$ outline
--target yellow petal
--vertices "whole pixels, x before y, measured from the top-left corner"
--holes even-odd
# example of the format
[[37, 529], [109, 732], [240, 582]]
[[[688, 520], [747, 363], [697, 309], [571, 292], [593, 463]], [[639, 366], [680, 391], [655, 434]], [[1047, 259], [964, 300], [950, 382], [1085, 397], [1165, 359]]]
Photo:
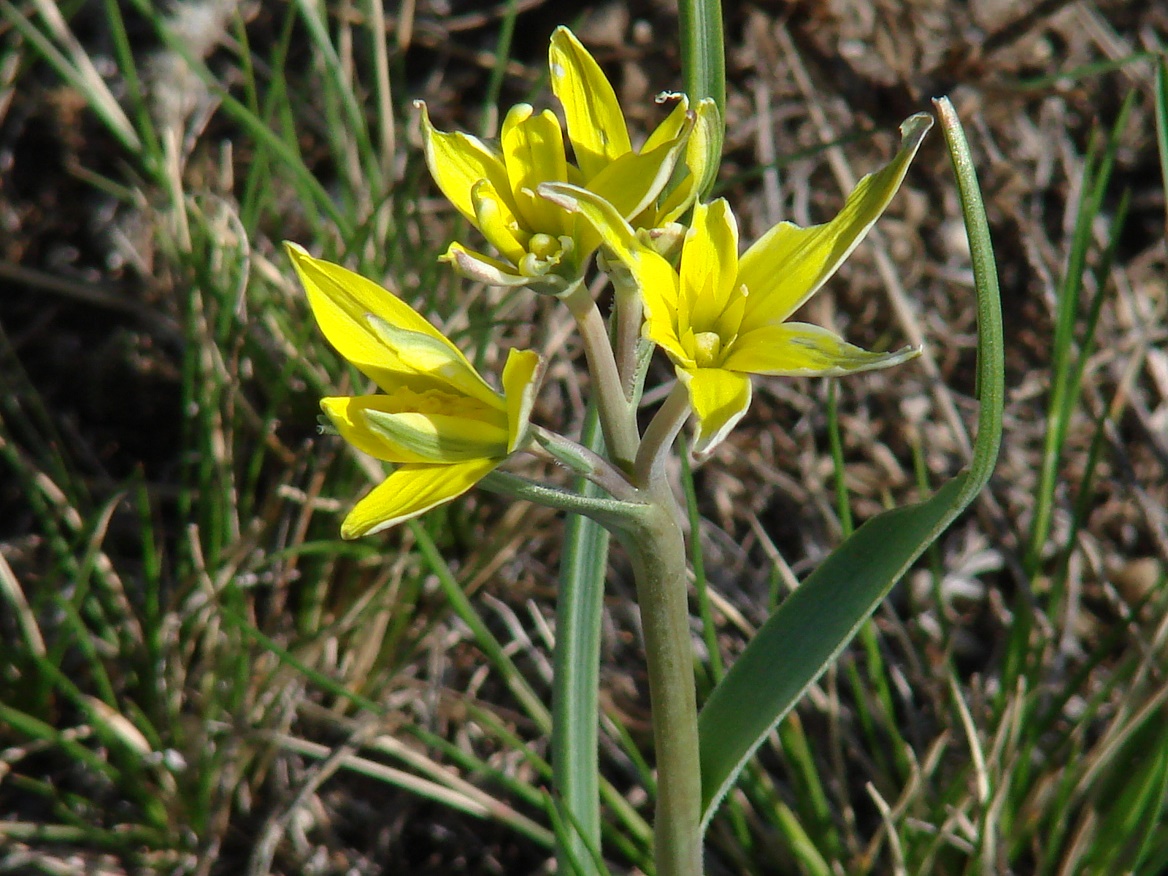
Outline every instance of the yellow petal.
[[425, 157], [432, 176], [443, 193], [463, 216], [473, 223], [476, 219], [471, 198], [472, 187], [481, 179], [488, 179], [500, 191], [510, 196], [505, 166], [500, 152], [477, 138], [460, 132], [448, 133], [436, 130], [432, 125], [424, 102], [419, 100], [414, 104], [421, 112], [421, 126]]
[[389, 392], [405, 374], [418, 373], [418, 367], [409, 363], [410, 347], [399, 349], [388, 343], [374, 323], [393, 326], [406, 333], [402, 337], [425, 343], [429, 349], [443, 350], [447, 360], [439, 370], [474, 396], [494, 393], [479, 377], [459, 350], [424, 318], [396, 296], [369, 280], [339, 265], [313, 258], [301, 246], [286, 242], [286, 249], [306, 292], [314, 315], [324, 335], [343, 357]]
[[450, 465], [434, 464], [409, 464], [400, 466], [358, 503], [347, 516], [342, 525], [341, 534], [344, 539], [354, 539], [363, 535], [375, 533], [424, 513], [461, 495], [498, 466], [500, 459], [479, 459]]
[[717, 151], [721, 142], [721, 115], [713, 98], [703, 98], [695, 109], [695, 123], [686, 142], [684, 165], [688, 172], [674, 189], [670, 191], [660, 205], [654, 226], [659, 227], [677, 220], [712, 184], [720, 166], [720, 155]]
[[538, 387], [537, 376], [542, 359], [535, 351], [511, 349], [502, 374], [503, 391], [506, 402], [508, 423], [507, 430], [508, 435], [507, 452], [513, 452], [527, 440], [529, 420]]
[[394, 443], [414, 456], [414, 461], [444, 463], [452, 463], [485, 458], [498, 458], [508, 452], [508, 435], [505, 426], [473, 418], [446, 414], [411, 412], [391, 413], [370, 408], [363, 413], [369, 428], [390, 443]]
[[[397, 326], [370, 314], [367, 319], [371, 327], [384, 344], [397, 355], [399, 378], [412, 386], [416, 384], [415, 376], [424, 379], [424, 388], [457, 393], [476, 400], [487, 407], [501, 408], [500, 395], [488, 385], [458, 349], [442, 335], [436, 337]], [[393, 392], [397, 385], [396, 381], [393, 385], [381, 387], [388, 392]]]
[[464, 277], [489, 285], [508, 287], [526, 286], [531, 279], [520, 274], [515, 266], [483, 254], [470, 250], [454, 241], [440, 260], [452, 263], [456, 271]]
[[724, 368], [742, 372], [780, 376], [835, 376], [893, 366], [919, 355], [919, 348], [906, 348], [890, 353], [871, 352], [851, 344], [824, 328], [802, 323], [784, 323], [755, 329], [739, 337], [723, 364]]
[[678, 340], [675, 323], [678, 305], [678, 275], [664, 258], [640, 242], [632, 228], [609, 203], [591, 191], [564, 184], [546, 184], [540, 188], [543, 195], [571, 211], [578, 212], [599, 234], [610, 259], [620, 263], [640, 289], [647, 316], [645, 335], [674, 355], [685, 358], [686, 354]]
[[501, 411], [489, 411], [469, 399], [454, 399], [454, 405], [471, 403], [465, 416], [449, 412], [421, 412], [401, 409], [400, 403], [393, 395], [323, 398], [321, 406], [346, 441], [361, 451], [384, 461], [399, 463], [447, 463], [506, 455], [508, 434], [505, 417]]
[[746, 251], [740, 262], [739, 282], [748, 288], [748, 302], [743, 326], [745, 330], [783, 321], [816, 292], [860, 242], [894, 196], [933, 119], [925, 114], [917, 114], [901, 124], [902, 141], [898, 153], [888, 165], [864, 177], [849, 196], [839, 214], [828, 223], [804, 228], [785, 222], [775, 226]]
[[501, 142], [511, 192], [515, 202], [517, 215], [527, 230], [557, 236], [571, 231], [562, 210], [535, 194], [539, 184], [548, 181], [563, 181], [567, 179], [567, 164], [559, 120], [547, 109], [536, 115], [529, 104], [518, 104], [509, 111], [503, 123]]
[[672, 138], [651, 149], [646, 148], [639, 153], [630, 152], [616, 159], [590, 181], [587, 188], [609, 201], [624, 218], [633, 219], [653, 204], [671, 179], [692, 124], [684, 119], [683, 129]]
[[608, 163], [631, 151], [631, 144], [626, 124], [614, 91], [595, 60], [568, 29], [561, 26], [553, 33], [549, 55], [549, 66], [553, 91], [564, 107], [568, 131], [577, 164], [582, 172], [586, 183], [602, 171]]
[[526, 253], [526, 241], [531, 235], [520, 229], [518, 218], [508, 207], [490, 181], [484, 179], [475, 184], [472, 188], [471, 198], [473, 203], [476, 223], [486, 239], [512, 264], [518, 264]]
[[665, 93], [658, 96], [656, 100], [659, 104], [667, 101], [676, 99], [676, 104], [668, 115], [649, 136], [640, 150], [644, 154], [676, 138], [682, 133], [686, 123], [689, 106], [688, 98], [685, 94], [677, 93]]
[[[735, 218], [725, 199], [719, 199], [708, 205], [700, 204], [695, 206], [691, 225], [684, 242], [680, 266], [679, 332], [691, 326], [695, 332], [714, 332], [736, 286], [738, 271], [738, 231]], [[733, 334], [738, 333], [735, 325]]]
[[387, 397], [382, 395], [351, 397], [327, 397], [322, 399], [320, 404], [322, 409], [345, 441], [367, 455], [386, 461], [395, 462], [418, 461], [401, 449], [387, 444], [381, 436], [369, 429], [363, 415], [364, 410], [370, 406], [383, 405]]
[[688, 370], [678, 368], [677, 375], [687, 386], [698, 425], [694, 438], [693, 451], [695, 455], [706, 456], [723, 439], [746, 412], [750, 404], [752, 391], [749, 377], [722, 369], [707, 368]]

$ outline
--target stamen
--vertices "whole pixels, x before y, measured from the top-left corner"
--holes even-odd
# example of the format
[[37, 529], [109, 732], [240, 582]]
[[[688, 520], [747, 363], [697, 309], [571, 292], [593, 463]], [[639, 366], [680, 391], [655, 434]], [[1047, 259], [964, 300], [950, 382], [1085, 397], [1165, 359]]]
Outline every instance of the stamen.
[[694, 333], [694, 358], [698, 367], [717, 367], [720, 363], [723, 344], [722, 339], [716, 332], [707, 331]]

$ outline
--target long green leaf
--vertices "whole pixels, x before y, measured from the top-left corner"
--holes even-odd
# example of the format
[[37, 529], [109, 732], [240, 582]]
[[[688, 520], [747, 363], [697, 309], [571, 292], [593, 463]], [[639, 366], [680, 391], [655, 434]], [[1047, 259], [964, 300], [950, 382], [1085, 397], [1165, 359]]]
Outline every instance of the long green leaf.
[[[567, 515], [561, 564], [554, 659], [552, 752], [553, 780], [557, 803], [563, 807], [563, 842], [557, 846], [557, 859], [563, 872], [592, 876], [599, 873], [591, 853], [601, 847], [601, 827], [598, 754], [598, 701], [600, 649], [604, 588], [608, 563], [609, 533], [598, 523], [581, 515]], [[604, 444], [595, 407], [590, 409], [582, 438], [587, 446], [601, 453]], [[599, 488], [581, 478], [576, 488], [590, 496], [603, 495]]]
[[[722, 150], [726, 112], [725, 55], [721, 0], [681, 0], [678, 4], [679, 28], [684, 90], [693, 106], [703, 98], [714, 98], [718, 112], [718, 123], [709, 158], [716, 165], [719, 161]], [[707, 181], [706, 190], [699, 193], [699, 198], [707, 200], [714, 183], [715, 174]]]
[[970, 467], [922, 503], [886, 512], [860, 527], [808, 577], [763, 626], [706, 702], [699, 719], [704, 827], [754, 751], [837, 656], [908, 568], [978, 494], [992, 473], [1001, 438], [1004, 387], [1001, 314], [995, 263], [985, 214], [968, 146], [952, 105], [944, 98], [934, 101], [955, 170], [971, 252], [977, 296], [979, 334], [978, 373], [981, 402], [977, 438]]

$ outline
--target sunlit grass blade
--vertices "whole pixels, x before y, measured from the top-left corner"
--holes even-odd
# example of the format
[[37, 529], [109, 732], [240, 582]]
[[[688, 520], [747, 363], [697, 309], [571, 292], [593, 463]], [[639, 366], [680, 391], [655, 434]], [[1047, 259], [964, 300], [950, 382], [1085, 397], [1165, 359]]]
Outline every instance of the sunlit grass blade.
[[[480, 818], [497, 820], [523, 835], [550, 849], [555, 844], [552, 832], [469, 784], [437, 771], [433, 771], [433, 778], [427, 778], [356, 755], [342, 755], [340, 764], [346, 769], [387, 784], [397, 786], [456, 811], [460, 811]], [[328, 746], [284, 734], [271, 734], [274, 740], [281, 748], [303, 754], [312, 759], [321, 759], [334, 754]]]
[[678, 443], [681, 466], [682, 483], [691, 535], [689, 547], [691, 568], [694, 575], [699, 617], [702, 625], [702, 636], [707, 651], [711, 684], [716, 684], [724, 676], [724, 667], [717, 639], [717, 633], [712, 614], [700, 536], [700, 517], [697, 504], [697, 497], [687, 443], [684, 436], [679, 436]]
[[1065, 83], [1080, 83], [1087, 80], [1149, 60], [1156, 57], [1156, 53], [1148, 51], [1139, 51], [1119, 57], [1083, 64], [1069, 70], [1016, 80], [1011, 87], [1027, 91], [1045, 91]]
[[242, 128], [258, 144], [278, 158], [281, 166], [290, 174], [292, 183], [297, 190], [310, 196], [312, 202], [337, 230], [342, 239], [349, 240], [356, 233], [353, 217], [340, 208], [334, 197], [312, 173], [297, 149], [294, 130], [289, 132], [289, 137], [282, 137], [271, 129], [264, 120], [256, 117], [248, 106], [227, 91], [223, 84], [202, 59], [195, 56], [190, 47], [169, 25], [163, 18], [155, 13], [144, 0], [133, 0], [135, 6], [148, 18], [166, 47], [182, 58], [191, 70], [220, 99], [222, 111]]
[[1093, 795], [1101, 815], [1096, 824], [1089, 850], [1082, 857], [1085, 871], [1120, 873], [1152, 872], [1144, 869], [1145, 861], [1151, 850], [1168, 804], [1168, 728], [1162, 707], [1150, 713], [1114, 757], [1112, 772]]
[[[354, 201], [349, 204], [351, 214], [363, 217], [371, 212], [373, 199], [378, 199], [384, 187], [380, 163], [376, 158], [378, 151], [373, 146], [365, 114], [359, 105], [352, 71], [344, 62], [328, 30], [324, 16], [329, 7], [299, 0], [296, 5], [315, 49], [311, 56], [321, 69], [321, 81], [328, 84], [320, 92], [325, 102], [326, 113], [330, 116], [327, 131], [337, 165], [348, 179], [347, 191]], [[349, 28], [349, 24], [341, 21], [338, 27]]]
[[917, 505], [892, 510], [867, 522], [824, 561], [778, 609], [756, 635], [705, 704], [700, 717], [704, 825], [753, 752], [848, 643], [865, 620], [912, 563], [979, 493], [992, 472], [1001, 438], [1004, 386], [1001, 314], [994, 256], [971, 156], [957, 116], [947, 98], [935, 101], [955, 171], [971, 250], [977, 294], [978, 326], [978, 383], [981, 401], [977, 439], [969, 469], [940, 488], [931, 499]]
[[498, 136], [499, 103], [503, 87], [505, 74], [515, 32], [518, 7], [516, 0], [508, 0], [500, 25], [495, 47], [496, 62], [493, 66], [482, 103], [482, 115], [479, 133], [484, 137]]
[[[1081, 477], [1067, 533], [1061, 546], [1057, 567], [1051, 578], [1051, 595], [1049, 613], [1057, 614], [1064, 602], [1067, 575], [1077, 540], [1090, 512], [1095, 492], [1095, 478], [1105, 439], [1108, 425], [1117, 419], [1125, 400], [1118, 392], [1110, 406], [1098, 418]], [[1096, 289], [1088, 309], [1084, 331], [1083, 352], [1075, 369], [1072, 382], [1075, 387], [1081, 385], [1089, 354], [1094, 345], [1095, 335], [1103, 303], [1111, 287], [1109, 277], [1126, 221], [1131, 199], [1131, 191], [1125, 189], [1112, 221], [1111, 238], [1094, 272], [1096, 279]]]

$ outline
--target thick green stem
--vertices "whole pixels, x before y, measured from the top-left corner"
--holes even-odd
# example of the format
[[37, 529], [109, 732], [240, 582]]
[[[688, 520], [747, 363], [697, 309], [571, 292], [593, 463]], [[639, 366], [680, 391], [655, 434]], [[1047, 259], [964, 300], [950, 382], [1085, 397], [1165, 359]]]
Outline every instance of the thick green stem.
[[686, 551], [676, 502], [662, 479], [652, 486], [652, 503], [621, 536], [634, 568], [647, 662], [657, 773], [657, 801], [654, 848], [657, 876], [699, 876], [702, 872], [701, 815], [701, 789], [696, 700], [687, 593]]

